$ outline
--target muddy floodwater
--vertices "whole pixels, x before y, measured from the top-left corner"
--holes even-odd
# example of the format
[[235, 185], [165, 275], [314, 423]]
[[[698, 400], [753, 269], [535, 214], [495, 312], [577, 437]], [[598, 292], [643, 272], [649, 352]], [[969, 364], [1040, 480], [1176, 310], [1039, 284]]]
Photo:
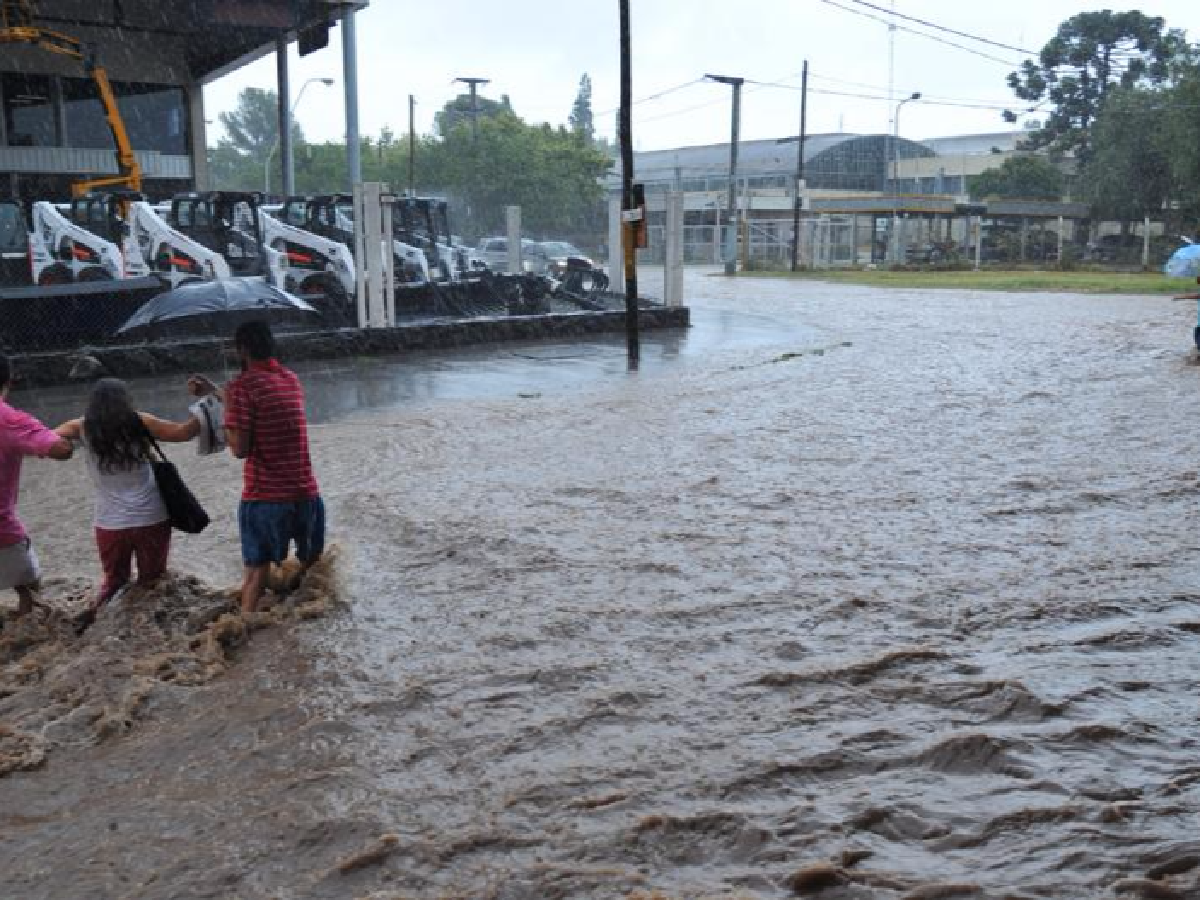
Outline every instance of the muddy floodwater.
[[[1200, 381], [1190, 348], [1195, 307], [1160, 298], [894, 290], [688, 275], [697, 333], [650, 338], [642, 372], [625, 373], [620, 342], [495, 348], [413, 361], [306, 370], [314, 401], [313, 453], [340, 553], [330, 571], [331, 614], [262, 628], [205, 656], [192, 624], [170, 632], [168, 662], [119, 661], [134, 639], [114, 623], [45, 651], [40, 668], [6, 669], [0, 722], [45, 756], [0, 778], [0, 897], [15, 900], [174, 898], [473, 898], [952, 898], [1200, 897]], [[96, 576], [83, 465], [29, 463], [21, 508], [42, 554], [49, 598], [76, 603]], [[217, 521], [205, 535], [177, 539], [171, 597], [130, 599], [172, 610], [217, 603], [238, 577], [236, 461], [174, 455]], [[71, 405], [69, 392], [14, 396], [51, 420]], [[131, 686], [96, 701], [94, 685], [120, 669]], [[139, 386], [169, 413], [165, 386]]]

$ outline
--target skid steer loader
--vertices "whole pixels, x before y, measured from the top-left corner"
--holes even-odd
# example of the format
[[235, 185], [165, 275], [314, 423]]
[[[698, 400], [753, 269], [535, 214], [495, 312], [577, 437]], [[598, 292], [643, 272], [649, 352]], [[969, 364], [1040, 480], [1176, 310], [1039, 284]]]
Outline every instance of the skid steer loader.
[[279, 207], [271, 211], [261, 207], [258, 211], [261, 234], [266, 247], [280, 254], [285, 289], [314, 304], [335, 321], [353, 319], [353, 301], [356, 283], [354, 260], [349, 247], [339, 240], [319, 235], [302, 226], [283, 220]]
[[29, 235], [30, 261], [33, 282], [40, 286], [113, 280], [124, 278], [124, 262], [119, 246], [76, 224], [55, 205], [48, 201], [37, 201], [31, 207], [31, 230]]

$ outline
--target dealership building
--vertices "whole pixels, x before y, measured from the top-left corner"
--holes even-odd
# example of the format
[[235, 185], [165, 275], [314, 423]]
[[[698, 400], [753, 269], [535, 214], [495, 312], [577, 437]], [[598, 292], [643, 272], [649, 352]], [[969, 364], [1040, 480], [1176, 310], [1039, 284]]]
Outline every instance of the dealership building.
[[[357, 104], [353, 32], [355, 13], [367, 6], [366, 0], [4, 0], [0, 4], [11, 25], [31, 13], [34, 26], [81, 42], [107, 71], [129, 139], [143, 172], [143, 190], [153, 198], [206, 186], [206, 126], [203, 85], [269, 53], [276, 53], [281, 122], [288, 122], [288, 69], [285, 50], [290, 42], [299, 42], [302, 53], [322, 50], [331, 27], [342, 27], [347, 96], [348, 122], [355, 128]], [[0, 199], [66, 199], [74, 182], [117, 173], [114, 145], [97, 88], [81, 60], [33, 44], [0, 42]], [[291, 149], [286, 144], [290, 129], [284, 126], [280, 157], [281, 167]]]

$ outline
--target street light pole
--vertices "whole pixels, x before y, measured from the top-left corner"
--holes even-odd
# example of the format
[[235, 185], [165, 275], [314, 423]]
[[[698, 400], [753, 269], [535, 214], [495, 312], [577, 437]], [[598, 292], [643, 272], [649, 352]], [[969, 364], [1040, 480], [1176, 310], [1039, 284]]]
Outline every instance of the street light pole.
[[802, 198], [801, 193], [804, 177], [806, 130], [807, 97], [808, 89], [808, 61], [804, 59], [802, 71], [801, 106], [794, 202], [793, 207], [793, 228], [791, 252], [791, 271], [796, 272], [799, 267], [799, 259], [800, 221], [802, 206]]
[[733, 88], [730, 152], [730, 165], [727, 208], [727, 230], [725, 256], [725, 274], [732, 275], [736, 273], [736, 247], [737, 235], [736, 188], [741, 89], [745, 78], [705, 74], [706, 79], [729, 85]]
[[478, 77], [458, 77], [453, 81], [467, 83], [470, 93], [470, 115], [472, 135], [471, 152], [471, 165], [468, 178], [466, 217], [469, 228], [474, 230], [476, 226], [475, 216], [478, 211], [475, 204], [477, 189], [478, 157], [478, 102], [477, 90], [478, 86], [490, 83], [490, 79]]
[[892, 146], [893, 166], [892, 174], [893, 200], [892, 232], [893, 262], [902, 262], [901, 255], [901, 246], [899, 238], [899, 174], [898, 170], [899, 154], [898, 138], [899, 134], [899, 119], [900, 111], [905, 103], [920, 100], [922, 96], [920, 92], [914, 92], [908, 97], [903, 99], [896, 105], [893, 123], [893, 142]]
[[[295, 100], [289, 108], [288, 123], [292, 122], [292, 115], [299, 104], [307, 87], [314, 82], [319, 82], [328, 86], [335, 84], [334, 79], [327, 77], [314, 77], [306, 80], [302, 86]], [[268, 152], [264, 167], [264, 198], [270, 195], [270, 171], [272, 159], [280, 144], [280, 135], [277, 134]], [[283, 168], [283, 188], [285, 196], [291, 194], [294, 190], [294, 180], [293, 159], [286, 159]]]

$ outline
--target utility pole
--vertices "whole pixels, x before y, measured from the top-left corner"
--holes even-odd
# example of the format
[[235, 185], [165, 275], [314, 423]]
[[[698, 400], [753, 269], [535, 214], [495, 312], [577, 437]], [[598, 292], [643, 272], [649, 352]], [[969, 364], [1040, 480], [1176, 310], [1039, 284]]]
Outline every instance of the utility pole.
[[470, 95], [470, 114], [472, 130], [472, 137], [473, 141], [477, 141], [478, 131], [478, 118], [477, 89], [478, 85], [490, 83], [490, 79], [477, 77], [458, 77], [454, 81], [468, 84]]
[[620, 106], [618, 116], [618, 135], [622, 165], [622, 217], [621, 230], [623, 247], [628, 365], [631, 370], [637, 370], [640, 362], [640, 343], [638, 313], [638, 293], [634, 231], [635, 223], [624, 220], [624, 212], [634, 209], [634, 162], [631, 123], [632, 91], [630, 5], [628, 0], [618, 0], [620, 23], [619, 47], [620, 63]]
[[791, 272], [797, 272], [799, 267], [799, 256], [800, 224], [802, 205], [801, 191], [804, 179], [806, 130], [806, 115], [808, 80], [808, 61], [804, 60], [802, 71], [801, 105], [794, 204], [793, 209], [793, 229], [791, 253]]
[[408, 182], [410, 194], [415, 195], [416, 193], [415, 186], [415, 95], [409, 94], [409, 127]]
[[737, 232], [736, 189], [738, 146], [740, 121], [740, 97], [744, 78], [706, 74], [706, 79], [730, 85], [733, 89], [730, 151], [730, 165], [727, 208], [727, 231], [725, 255], [725, 274], [732, 275], [736, 273], [736, 250]]

